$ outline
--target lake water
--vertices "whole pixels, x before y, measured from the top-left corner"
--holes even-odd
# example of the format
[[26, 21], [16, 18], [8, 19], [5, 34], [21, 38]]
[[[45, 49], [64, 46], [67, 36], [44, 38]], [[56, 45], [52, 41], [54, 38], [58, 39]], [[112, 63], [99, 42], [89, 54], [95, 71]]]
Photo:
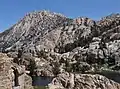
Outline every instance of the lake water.
[[32, 76], [33, 82], [33, 86], [46, 86], [50, 83], [51, 83], [53, 78], [51, 77], [46, 77], [34, 76], [33, 78]]
[[107, 71], [105, 70], [100, 73], [99, 74], [103, 75], [110, 79], [114, 80], [116, 82], [120, 83], [120, 73], [113, 71]]

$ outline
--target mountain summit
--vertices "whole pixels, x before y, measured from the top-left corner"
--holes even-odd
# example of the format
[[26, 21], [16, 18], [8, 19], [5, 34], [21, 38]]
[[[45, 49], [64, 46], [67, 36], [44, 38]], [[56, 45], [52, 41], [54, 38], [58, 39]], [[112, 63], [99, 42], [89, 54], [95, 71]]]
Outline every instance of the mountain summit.
[[39, 38], [44, 36], [44, 34], [51, 30], [56, 28], [62, 25], [63, 25], [63, 23], [68, 19], [65, 16], [58, 14], [47, 11], [41, 11], [39, 12], [34, 12], [26, 15], [25, 17], [12, 27], [6, 31], [0, 34], [0, 40], [1, 44], [0, 42], [1, 51], [3, 51], [8, 50], [12, 48], [16, 48], [17, 50], [22, 47], [20, 46], [25, 46], [26, 43], [26, 45], [29, 44], [29, 45], [36, 42], [33, 42], [34, 39], [34, 41], [38, 39], [39, 39]]

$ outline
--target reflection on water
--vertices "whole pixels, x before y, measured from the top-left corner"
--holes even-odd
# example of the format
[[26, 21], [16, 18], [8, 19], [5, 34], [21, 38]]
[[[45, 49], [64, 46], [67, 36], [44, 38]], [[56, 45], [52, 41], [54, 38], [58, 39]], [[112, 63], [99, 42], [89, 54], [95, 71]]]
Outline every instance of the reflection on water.
[[32, 76], [33, 82], [33, 86], [46, 86], [50, 83], [51, 83], [53, 78], [51, 77], [46, 77], [34, 76], [33, 78]]
[[110, 71], [105, 70], [100, 73], [100, 74], [105, 76], [110, 79], [114, 80], [116, 82], [120, 83], [120, 73], [119, 72], [111, 71]]

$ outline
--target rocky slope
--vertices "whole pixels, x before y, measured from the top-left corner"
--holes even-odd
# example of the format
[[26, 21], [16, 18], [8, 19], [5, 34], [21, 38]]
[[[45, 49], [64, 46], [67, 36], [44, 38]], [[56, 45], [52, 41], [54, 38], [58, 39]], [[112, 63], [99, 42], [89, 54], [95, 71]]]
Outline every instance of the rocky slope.
[[[14, 62], [20, 65], [25, 65], [26, 70], [30, 71], [30, 75], [45, 76], [58, 76], [58, 75], [66, 72], [70, 73], [79, 74], [85, 74], [90, 77], [91, 76], [92, 76], [92, 79], [87, 81], [93, 81], [93, 80], [97, 81], [99, 79], [93, 78], [95, 77], [103, 75], [109, 78], [103, 71], [115, 72], [117, 72], [119, 76], [120, 63], [119, 65], [120, 59], [120, 14], [113, 14], [103, 18], [99, 21], [95, 21], [89, 18], [85, 17], [80, 17], [75, 19], [71, 19], [64, 16], [60, 14], [54, 13], [47, 11], [42, 11], [38, 12], [35, 12], [28, 14], [16, 24], [9, 29], [0, 34], [0, 51], [6, 53], [10, 57], [12, 57]], [[116, 82], [112, 83], [114, 88], [115, 85], [117, 87], [114, 89], [120, 89], [118, 86], [120, 85], [117, 82], [114, 78], [110, 78], [116, 81]], [[103, 88], [100, 89], [107, 89], [108, 85], [105, 84]], [[90, 75], [92, 74], [101, 74], [101, 75]], [[94, 89], [96, 89], [97, 85], [94, 85]], [[104, 82], [104, 78], [106, 81], [106, 78], [102, 76]], [[86, 87], [82, 85], [83, 89]], [[91, 87], [87, 87], [87, 89], [90, 89]], [[112, 81], [108, 79], [107, 79], [107, 81]], [[80, 85], [77, 83], [79, 85], [75, 85], [76, 87]], [[79, 75], [83, 77], [85, 76]], [[74, 89], [78, 89], [80, 88], [76, 88]]]

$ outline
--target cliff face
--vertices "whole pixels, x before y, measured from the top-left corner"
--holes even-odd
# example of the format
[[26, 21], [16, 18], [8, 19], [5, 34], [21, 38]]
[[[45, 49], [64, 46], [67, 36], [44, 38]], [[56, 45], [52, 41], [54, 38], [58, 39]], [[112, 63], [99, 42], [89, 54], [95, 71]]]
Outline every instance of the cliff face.
[[[26, 70], [30, 70], [30, 75], [45, 76], [56, 76], [62, 73], [67, 72], [71, 73], [92, 74], [98, 74], [107, 75], [102, 72], [104, 71], [117, 72], [119, 75], [119, 71], [120, 65], [119, 67], [120, 57], [120, 44], [120, 14], [113, 14], [109, 16], [103, 18], [99, 21], [95, 21], [89, 18], [85, 17], [80, 17], [75, 19], [71, 19], [64, 16], [60, 14], [54, 13], [47, 11], [41, 11], [39, 12], [35, 12], [28, 14], [16, 24], [14, 26], [0, 34], [0, 51], [3, 52], [7, 53], [8, 56], [13, 58], [14, 62], [20, 65], [25, 65]], [[105, 89], [109, 89], [107, 88], [102, 88]], [[115, 89], [119, 89], [119, 86], [118, 88]], [[115, 78], [110, 78], [113, 79]], [[98, 88], [93, 88], [96, 89]]]
[[[0, 54], [0, 89], [12, 89], [12, 72], [10, 68], [11, 65], [10, 62], [11, 59], [7, 57], [7, 55]], [[3, 80], [4, 80], [4, 81], [3, 82]]]
[[31, 78], [27, 75], [26, 74], [24, 69], [26, 69], [22, 66], [20, 66], [14, 63], [13, 62], [12, 60], [14, 59], [10, 58], [5, 54], [0, 53], [0, 89], [14, 89], [12, 88], [17, 89], [32, 89], [32, 82]]

